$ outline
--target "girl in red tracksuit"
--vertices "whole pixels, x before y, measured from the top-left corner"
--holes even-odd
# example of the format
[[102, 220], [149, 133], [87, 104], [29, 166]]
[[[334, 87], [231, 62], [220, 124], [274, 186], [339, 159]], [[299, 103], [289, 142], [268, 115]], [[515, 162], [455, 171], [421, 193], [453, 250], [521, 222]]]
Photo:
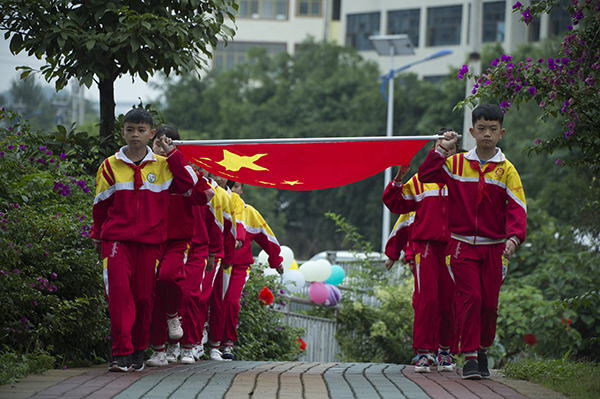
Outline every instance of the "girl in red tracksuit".
[[[223, 325], [223, 359], [234, 359], [233, 348], [234, 342], [238, 340], [237, 330], [240, 308], [240, 301], [243, 289], [249, 277], [250, 268], [254, 261], [251, 250], [251, 244], [254, 240], [269, 256], [268, 261], [271, 267], [276, 269], [279, 273], [283, 273], [282, 263], [283, 259], [280, 255], [280, 245], [269, 226], [257, 210], [250, 205], [244, 204], [243, 218], [245, 231], [245, 238], [240, 249], [235, 252], [235, 256], [230, 276], [229, 285], [224, 297], [224, 305], [225, 311], [224, 316], [221, 320]], [[228, 185], [235, 194], [241, 196], [243, 189], [243, 183], [228, 181]]]
[[[147, 362], [148, 366], [163, 366], [167, 364], [166, 350], [167, 334], [170, 342], [175, 342], [184, 336], [184, 331], [181, 327], [179, 311], [181, 307], [183, 293], [182, 288], [186, 278], [184, 267], [190, 242], [193, 236], [195, 217], [192, 210], [192, 192], [196, 204], [205, 206], [215, 193], [206, 179], [200, 176], [195, 187], [182, 195], [170, 195], [169, 200], [169, 217], [167, 237], [167, 241], [163, 244], [162, 257], [158, 268], [156, 297], [154, 303], [150, 340], [155, 352]], [[173, 140], [181, 140], [176, 127], [164, 125], [157, 128], [155, 142], [165, 135]], [[153, 149], [158, 155], [163, 155], [160, 147], [155, 143]]]
[[423, 181], [448, 185], [449, 205], [452, 211], [449, 216], [449, 226], [451, 237], [447, 250], [450, 260], [451, 275], [456, 285], [457, 313], [459, 317], [460, 351], [466, 355], [462, 378], [468, 379], [489, 378], [490, 374], [487, 363], [487, 348], [492, 345], [495, 338], [499, 291], [506, 274], [503, 258], [510, 259], [518, 245], [524, 241], [526, 233], [527, 212], [524, 192], [518, 172], [496, 145], [506, 132], [502, 125], [504, 115], [499, 105], [485, 104], [473, 109], [471, 134], [478, 144], [471, 151], [451, 156], [446, 146], [456, 144], [457, 136], [455, 132], [445, 132], [440, 145], [429, 153], [419, 169], [419, 177]]
[[[447, 189], [443, 184], [423, 184], [415, 174], [406, 184], [402, 184], [402, 179], [408, 170], [401, 168], [394, 180], [388, 184], [383, 195], [383, 202], [391, 212], [399, 214], [415, 212], [415, 220], [411, 227], [411, 239], [415, 262], [414, 273], [415, 289], [413, 297], [413, 306], [415, 310], [413, 332], [413, 347], [418, 355], [415, 372], [430, 372], [428, 353], [438, 351], [438, 371], [453, 371], [450, 349], [456, 340], [455, 327], [454, 284], [447, 269], [445, 250], [450, 237], [448, 226], [448, 210]], [[438, 134], [451, 129], [443, 128]], [[456, 152], [456, 145], [451, 151]]]
[[98, 171], [96, 191], [93, 208], [93, 226], [90, 234], [101, 253], [104, 269], [104, 279], [111, 321], [112, 351], [114, 359], [109, 368], [110, 371], [127, 371], [132, 367], [138, 371], [144, 368], [144, 351], [148, 345], [156, 278], [155, 272], [160, 258], [160, 245], [167, 240], [168, 201], [171, 194], [183, 194], [192, 188], [198, 180], [196, 174], [185, 162], [183, 155], [172, 146], [170, 138], [162, 137], [161, 146], [167, 153], [167, 157], [156, 156], [147, 145], [155, 134], [152, 115], [144, 109], [137, 108], [128, 112], [124, 117], [122, 134], [128, 144], [103, 162]]

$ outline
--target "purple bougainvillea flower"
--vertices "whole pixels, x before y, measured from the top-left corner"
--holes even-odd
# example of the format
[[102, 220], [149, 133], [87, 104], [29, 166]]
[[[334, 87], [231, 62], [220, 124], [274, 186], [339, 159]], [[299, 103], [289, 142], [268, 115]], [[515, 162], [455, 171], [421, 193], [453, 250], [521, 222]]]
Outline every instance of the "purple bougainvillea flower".
[[541, 139], [537, 139], [535, 142], [536, 145], [539, 145], [541, 143]]
[[512, 7], [513, 10], [522, 7], [522, 5], [518, 0]]

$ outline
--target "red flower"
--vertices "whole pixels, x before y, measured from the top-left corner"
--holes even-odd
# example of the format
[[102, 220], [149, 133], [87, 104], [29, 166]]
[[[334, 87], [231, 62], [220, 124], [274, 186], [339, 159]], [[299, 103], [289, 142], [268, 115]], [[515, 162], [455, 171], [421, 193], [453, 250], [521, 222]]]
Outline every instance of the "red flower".
[[571, 325], [572, 323], [571, 319], [570, 318], [566, 319], [564, 316], [561, 320], [561, 323]]
[[258, 299], [261, 301], [266, 305], [270, 305], [272, 304], [274, 300], [274, 296], [267, 286], [266, 286], [262, 289], [261, 289], [258, 295]]
[[537, 340], [534, 334], [526, 334], [523, 338], [523, 339], [528, 345], [532, 346], [536, 344]]
[[305, 341], [301, 338], [299, 338], [295, 341], [299, 344], [300, 349], [304, 351], [305, 350], [307, 345]]

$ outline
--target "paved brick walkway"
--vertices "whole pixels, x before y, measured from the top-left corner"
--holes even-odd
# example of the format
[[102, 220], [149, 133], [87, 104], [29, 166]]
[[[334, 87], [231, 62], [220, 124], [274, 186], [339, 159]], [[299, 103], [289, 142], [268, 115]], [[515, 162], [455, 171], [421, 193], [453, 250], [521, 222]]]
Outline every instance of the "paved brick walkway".
[[60, 398], [77, 399], [81, 398], [96, 399], [112, 398], [123, 399], [155, 399], [219, 398], [232, 399], [245, 398], [276, 399], [346, 399], [355, 398], [374, 399], [378, 398], [389, 399], [405, 398], [418, 399], [432, 398], [539, 399], [548, 397], [540, 386], [540, 396], [534, 395], [524, 396], [503, 383], [495, 380], [463, 381], [460, 376], [460, 371], [438, 373], [434, 368], [430, 374], [414, 373], [414, 366], [387, 364], [361, 363], [275, 362], [261, 362], [241, 361], [227, 362], [203, 361], [192, 365], [171, 365], [160, 368], [146, 368], [143, 372], [109, 373], [105, 368], [88, 370], [81, 374], [60, 378], [60, 371], [56, 370], [49, 374], [59, 376], [44, 379], [46, 386], [34, 384], [36, 375], [29, 377], [19, 384], [0, 387], [0, 398], [25, 398], [48, 399]]

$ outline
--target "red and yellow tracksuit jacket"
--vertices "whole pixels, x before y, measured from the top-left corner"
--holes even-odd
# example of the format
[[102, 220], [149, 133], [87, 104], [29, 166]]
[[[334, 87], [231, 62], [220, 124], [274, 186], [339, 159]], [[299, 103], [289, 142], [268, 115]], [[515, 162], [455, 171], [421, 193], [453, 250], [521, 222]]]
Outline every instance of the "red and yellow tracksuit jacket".
[[118, 152], [105, 160], [99, 168], [97, 175], [96, 194], [93, 206], [93, 224], [90, 236], [97, 242], [104, 240], [112, 241], [133, 242], [144, 244], [161, 244], [167, 240], [169, 198], [171, 194], [185, 194], [197, 183], [197, 176], [191, 167], [186, 164], [184, 157], [179, 151], [173, 150], [165, 157], [155, 154], [147, 146], [147, 155], [138, 166], [125, 157], [126, 145]]
[[252, 265], [254, 261], [251, 250], [251, 242], [255, 241], [269, 256], [268, 260], [271, 267], [276, 268], [282, 264], [283, 259], [280, 255], [280, 244], [272, 231], [260, 213], [251, 205], [245, 204], [243, 215], [244, 225], [246, 232], [246, 237], [240, 249], [236, 251], [233, 265]]
[[406, 260], [412, 253], [409, 248], [410, 244], [411, 229], [415, 219], [415, 212], [411, 212], [409, 213], [401, 214], [398, 218], [389, 236], [385, 246], [385, 253], [388, 258], [395, 261], [399, 260], [403, 249], [405, 252], [405, 256]]
[[[209, 232], [210, 237], [209, 254], [215, 254], [215, 258], [222, 259], [222, 265], [230, 265], [233, 263], [236, 239], [236, 224], [234, 221], [234, 211], [231, 196], [212, 179], [210, 181], [215, 194], [209, 203], [212, 216], [212, 227]], [[215, 235], [218, 231], [221, 234]]]
[[506, 158], [498, 147], [496, 155], [482, 166], [475, 149], [465, 153], [457, 154], [447, 158], [442, 149], [431, 150], [419, 170], [419, 177], [421, 181], [448, 185], [449, 194], [449, 228], [453, 239], [474, 245], [485, 245], [501, 243], [510, 238], [519, 246], [525, 239], [527, 218], [526, 201], [520, 177], [516, 169]]
[[444, 184], [430, 183], [422, 183], [417, 173], [404, 184], [391, 181], [386, 188], [382, 197], [383, 202], [390, 211], [397, 214], [403, 214], [411, 212], [416, 212], [414, 222], [411, 227], [411, 233], [410, 240], [415, 241], [431, 241], [448, 242], [450, 238], [450, 233], [448, 229], [448, 191]]

